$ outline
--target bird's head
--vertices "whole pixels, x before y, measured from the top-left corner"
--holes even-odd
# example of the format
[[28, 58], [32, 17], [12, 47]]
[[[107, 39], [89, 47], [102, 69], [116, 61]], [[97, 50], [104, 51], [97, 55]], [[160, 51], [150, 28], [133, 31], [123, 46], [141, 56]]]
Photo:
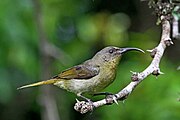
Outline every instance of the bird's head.
[[129, 51], [135, 50], [136, 51], [144, 52], [144, 51], [138, 48], [129, 47], [125, 48], [122, 48], [111, 46], [107, 47], [106, 47], [98, 52], [97, 51], [96, 55], [92, 58], [97, 61], [97, 63], [101, 64], [108, 63], [118, 64], [118, 63], [120, 60], [121, 56], [125, 53]]

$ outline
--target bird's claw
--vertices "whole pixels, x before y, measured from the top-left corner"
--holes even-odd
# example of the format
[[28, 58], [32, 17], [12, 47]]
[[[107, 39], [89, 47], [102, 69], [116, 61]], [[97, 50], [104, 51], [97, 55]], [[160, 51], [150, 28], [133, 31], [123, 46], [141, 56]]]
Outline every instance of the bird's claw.
[[82, 114], [87, 113], [89, 111], [93, 111], [95, 107], [93, 104], [93, 103], [90, 99], [86, 101], [79, 101], [77, 98], [76, 101], [77, 102], [74, 107], [74, 109]]
[[106, 101], [108, 104], [112, 104], [113, 102], [117, 104], [118, 105], [117, 97], [116, 94], [110, 94], [106, 96]]
[[105, 97], [107, 104], [112, 104], [113, 102], [117, 104], [118, 105], [117, 99], [117, 95], [115, 94], [114, 94], [107, 92], [100, 92], [102, 93], [98, 93], [94, 94], [94, 96], [101, 95], [105, 95]]

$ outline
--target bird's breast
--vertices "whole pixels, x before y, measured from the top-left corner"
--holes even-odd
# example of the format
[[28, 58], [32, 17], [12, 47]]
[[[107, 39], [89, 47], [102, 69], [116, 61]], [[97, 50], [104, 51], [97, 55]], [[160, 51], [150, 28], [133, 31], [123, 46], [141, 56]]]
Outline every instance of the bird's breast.
[[100, 73], [100, 78], [96, 81], [98, 85], [98, 88], [96, 89], [102, 88], [100, 89], [104, 89], [105, 88], [113, 82], [116, 76], [116, 69], [115, 68], [109, 69], [111, 68], [105, 69], [107, 68], [102, 68], [101, 72]]

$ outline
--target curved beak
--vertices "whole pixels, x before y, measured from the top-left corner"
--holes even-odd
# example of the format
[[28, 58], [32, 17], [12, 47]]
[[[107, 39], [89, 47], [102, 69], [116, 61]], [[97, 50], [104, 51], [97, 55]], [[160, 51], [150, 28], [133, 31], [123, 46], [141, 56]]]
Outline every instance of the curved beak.
[[138, 51], [144, 53], [145, 53], [142, 49], [136, 48], [132, 48], [134, 47], [130, 48], [120, 48], [120, 53], [123, 54], [129, 51], [134, 51], [132, 50]]

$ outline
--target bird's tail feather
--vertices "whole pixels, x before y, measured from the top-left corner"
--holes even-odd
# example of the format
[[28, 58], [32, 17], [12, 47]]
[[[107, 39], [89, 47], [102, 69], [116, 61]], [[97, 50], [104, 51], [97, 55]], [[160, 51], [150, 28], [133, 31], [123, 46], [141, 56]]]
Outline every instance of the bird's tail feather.
[[60, 80], [55, 79], [52, 79], [48, 80], [39, 82], [26, 85], [25, 85], [16, 89], [19, 89], [17, 90], [26, 88], [31, 87], [38, 86], [42, 85], [53, 84], [58, 81]]

